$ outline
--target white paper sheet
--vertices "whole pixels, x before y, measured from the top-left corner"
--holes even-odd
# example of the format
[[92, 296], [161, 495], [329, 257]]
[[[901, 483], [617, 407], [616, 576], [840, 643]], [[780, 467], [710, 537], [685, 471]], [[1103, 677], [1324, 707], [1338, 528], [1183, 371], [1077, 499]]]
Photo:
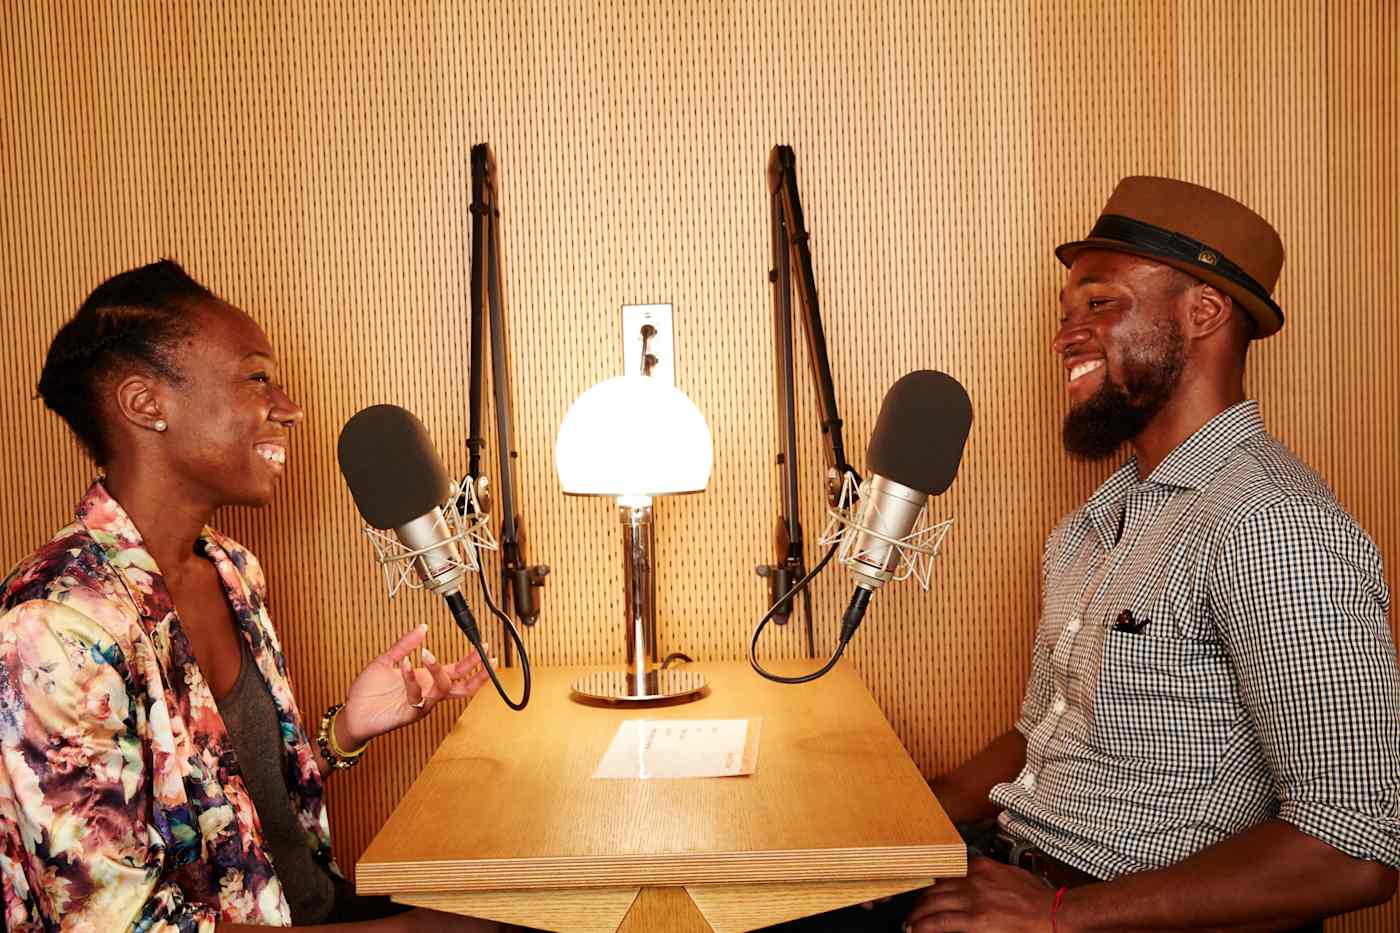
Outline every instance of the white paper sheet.
[[627, 720], [623, 721], [592, 776], [603, 779], [661, 779], [719, 777], [752, 774], [756, 765], [761, 718], [721, 720]]

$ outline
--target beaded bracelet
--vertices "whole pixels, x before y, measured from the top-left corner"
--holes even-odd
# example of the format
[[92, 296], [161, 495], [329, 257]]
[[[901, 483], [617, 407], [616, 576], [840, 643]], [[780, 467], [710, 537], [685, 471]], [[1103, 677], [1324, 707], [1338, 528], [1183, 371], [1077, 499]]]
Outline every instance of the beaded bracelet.
[[347, 752], [340, 748], [334, 737], [333, 725], [335, 717], [344, 705], [338, 703], [329, 707], [321, 719], [317, 742], [321, 754], [334, 769], [348, 769], [357, 764], [368, 746], [367, 742], [352, 752]]

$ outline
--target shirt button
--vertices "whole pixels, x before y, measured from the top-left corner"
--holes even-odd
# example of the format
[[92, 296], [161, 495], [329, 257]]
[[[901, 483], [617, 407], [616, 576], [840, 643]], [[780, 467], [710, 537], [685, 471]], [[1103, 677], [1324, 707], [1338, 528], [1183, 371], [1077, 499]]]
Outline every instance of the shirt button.
[[1035, 774], [1030, 771], [1026, 771], [1022, 776], [1019, 783], [1028, 791], [1033, 791], [1036, 784]]
[[1073, 616], [1068, 622], [1066, 626], [1067, 631], [1072, 634], [1076, 633], [1081, 628], [1082, 622], [1078, 616]]
[[1057, 695], [1053, 704], [1053, 710], [1055, 714], [1063, 714], [1067, 706], [1066, 699], [1061, 695]]

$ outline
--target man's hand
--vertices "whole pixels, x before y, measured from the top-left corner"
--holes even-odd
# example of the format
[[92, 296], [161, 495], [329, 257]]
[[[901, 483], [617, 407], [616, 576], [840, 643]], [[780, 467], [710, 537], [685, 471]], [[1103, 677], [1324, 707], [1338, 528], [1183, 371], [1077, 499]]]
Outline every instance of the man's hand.
[[1048, 933], [1052, 930], [1051, 915], [1055, 893], [1039, 878], [1024, 870], [1004, 865], [987, 858], [975, 857], [970, 860], [967, 877], [941, 879], [923, 894], [906, 920], [905, 929], [911, 933]]

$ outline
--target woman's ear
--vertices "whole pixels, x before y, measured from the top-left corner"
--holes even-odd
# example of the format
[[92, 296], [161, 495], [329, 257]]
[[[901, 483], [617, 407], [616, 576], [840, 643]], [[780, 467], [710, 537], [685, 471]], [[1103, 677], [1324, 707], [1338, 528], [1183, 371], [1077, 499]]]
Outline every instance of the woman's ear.
[[164, 431], [166, 426], [158, 389], [150, 376], [142, 374], [130, 374], [120, 379], [116, 385], [114, 394], [117, 412], [122, 419], [134, 426], [147, 430]]

